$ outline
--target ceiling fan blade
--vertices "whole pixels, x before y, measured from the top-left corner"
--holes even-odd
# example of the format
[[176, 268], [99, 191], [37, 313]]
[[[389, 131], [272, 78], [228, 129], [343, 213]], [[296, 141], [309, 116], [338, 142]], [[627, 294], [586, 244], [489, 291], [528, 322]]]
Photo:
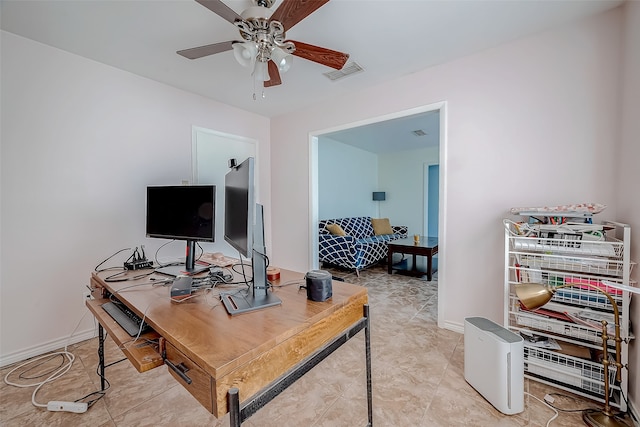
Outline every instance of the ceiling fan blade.
[[220, 0], [195, 0], [200, 4], [204, 6], [224, 19], [233, 24], [236, 21], [243, 21], [242, 17], [229, 7]]
[[196, 59], [207, 56], [230, 50], [232, 50], [232, 45], [235, 41], [225, 41], [227, 42], [222, 42], [188, 49], [177, 51], [178, 54], [185, 57], [189, 59]]
[[282, 83], [278, 67], [272, 59], [268, 63], [268, 70], [270, 78], [270, 80], [264, 82], [264, 87], [269, 87], [279, 85]]
[[316, 46], [296, 41], [290, 40], [294, 43], [295, 49], [293, 55], [339, 70], [343, 68], [349, 58], [349, 54], [344, 53]]
[[270, 20], [276, 20], [282, 23], [285, 29], [288, 30], [302, 20], [329, 1], [330, 0], [284, 0], [280, 6], [276, 10], [270, 18]]

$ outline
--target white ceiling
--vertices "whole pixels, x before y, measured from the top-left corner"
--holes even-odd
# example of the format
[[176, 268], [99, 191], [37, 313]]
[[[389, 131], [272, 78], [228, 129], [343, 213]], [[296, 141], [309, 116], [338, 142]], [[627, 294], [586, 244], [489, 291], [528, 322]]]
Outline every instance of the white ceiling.
[[[3, 30], [206, 97], [269, 117], [274, 117], [321, 100], [354, 92], [441, 63], [513, 40], [563, 23], [607, 10], [621, 4], [622, 0], [441, 0], [332, 0], [287, 32], [288, 38], [348, 53], [366, 70], [333, 83], [323, 76], [330, 68], [296, 57], [291, 69], [282, 76], [283, 85], [265, 89], [266, 99], [253, 100], [253, 82], [248, 70], [237, 64], [231, 51], [195, 60], [189, 60], [176, 54], [177, 50], [241, 38], [234, 26], [193, 0], [2, 0], [0, 4], [1, 26]], [[239, 13], [251, 4], [247, 0], [225, 0], [226, 4]], [[274, 11], [283, 0], [276, 0]]]
[[[440, 139], [440, 113], [437, 109], [436, 110], [378, 122], [325, 134], [321, 136], [371, 152], [379, 154], [432, 147], [439, 147]], [[413, 131], [422, 131], [425, 135], [416, 135]]]

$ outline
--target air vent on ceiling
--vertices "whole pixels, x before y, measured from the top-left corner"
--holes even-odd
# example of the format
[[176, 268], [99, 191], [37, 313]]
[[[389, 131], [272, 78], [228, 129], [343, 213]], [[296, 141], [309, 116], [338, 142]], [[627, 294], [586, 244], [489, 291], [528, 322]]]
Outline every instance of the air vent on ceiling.
[[353, 74], [364, 71], [364, 70], [360, 65], [355, 62], [350, 62], [345, 65], [341, 70], [337, 70], [329, 72], [323, 73], [326, 77], [333, 81], [335, 81]]
[[420, 137], [421, 136], [425, 136], [426, 134], [427, 133], [420, 129], [417, 130], [412, 131], [412, 133], [416, 136]]

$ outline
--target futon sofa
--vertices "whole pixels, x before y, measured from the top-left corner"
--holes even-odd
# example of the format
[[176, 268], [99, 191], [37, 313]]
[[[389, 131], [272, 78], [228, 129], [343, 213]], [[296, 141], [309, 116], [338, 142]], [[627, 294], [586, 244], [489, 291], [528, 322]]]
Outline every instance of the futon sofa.
[[345, 218], [329, 219], [319, 221], [319, 259], [322, 264], [334, 265], [355, 271], [359, 275], [359, 270], [379, 262], [387, 257], [387, 242], [394, 240], [407, 237], [408, 226], [390, 226], [388, 219], [373, 219], [369, 217], [349, 217]]

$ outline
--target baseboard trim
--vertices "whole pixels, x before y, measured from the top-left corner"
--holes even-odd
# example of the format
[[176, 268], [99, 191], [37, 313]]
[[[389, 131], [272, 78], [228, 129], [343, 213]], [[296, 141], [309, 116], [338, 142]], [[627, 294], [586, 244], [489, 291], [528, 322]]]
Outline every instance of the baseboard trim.
[[439, 327], [450, 330], [454, 332], [460, 333], [463, 334], [464, 332], [464, 324], [457, 323], [455, 322], [445, 321], [441, 324], [443, 325], [438, 325]]
[[50, 341], [46, 343], [35, 346], [4, 355], [0, 355], [0, 367], [4, 367], [40, 355], [57, 350], [64, 349], [65, 346], [73, 344], [93, 338], [97, 336], [95, 327], [84, 331], [77, 332], [71, 337], [66, 337]]

